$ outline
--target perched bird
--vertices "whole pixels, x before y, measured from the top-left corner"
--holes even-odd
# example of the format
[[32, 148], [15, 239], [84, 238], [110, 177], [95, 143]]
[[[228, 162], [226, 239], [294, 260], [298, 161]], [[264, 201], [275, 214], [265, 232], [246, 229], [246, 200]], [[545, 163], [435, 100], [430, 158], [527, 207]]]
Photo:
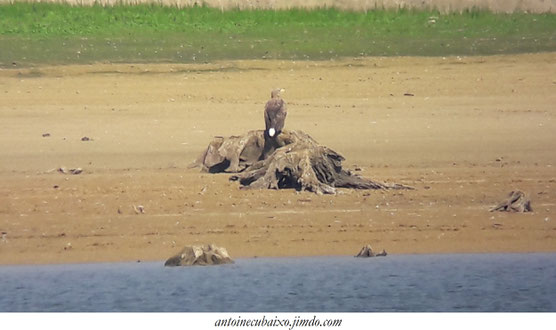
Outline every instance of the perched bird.
[[281, 93], [286, 91], [283, 89], [276, 89], [271, 92], [271, 98], [266, 104], [264, 113], [265, 123], [265, 132], [271, 137], [277, 136], [281, 132], [284, 127], [287, 113], [285, 101], [281, 97]]

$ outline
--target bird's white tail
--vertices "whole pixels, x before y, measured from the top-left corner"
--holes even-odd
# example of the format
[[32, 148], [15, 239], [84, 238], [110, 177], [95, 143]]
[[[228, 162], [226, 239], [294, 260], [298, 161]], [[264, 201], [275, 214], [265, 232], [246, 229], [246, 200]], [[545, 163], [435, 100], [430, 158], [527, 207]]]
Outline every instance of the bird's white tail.
[[275, 135], [275, 130], [274, 128], [270, 128], [269, 131], [269, 136], [272, 137]]

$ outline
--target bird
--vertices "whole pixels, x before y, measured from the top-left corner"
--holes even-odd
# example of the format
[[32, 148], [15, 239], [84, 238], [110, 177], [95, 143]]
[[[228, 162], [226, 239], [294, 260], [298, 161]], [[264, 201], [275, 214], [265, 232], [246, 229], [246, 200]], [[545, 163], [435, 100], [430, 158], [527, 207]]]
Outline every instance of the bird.
[[266, 104], [264, 113], [265, 125], [265, 132], [268, 136], [272, 138], [280, 134], [285, 125], [285, 121], [287, 113], [286, 107], [286, 103], [281, 97], [281, 93], [286, 91], [285, 89], [280, 88], [272, 90], [271, 94], [271, 98]]

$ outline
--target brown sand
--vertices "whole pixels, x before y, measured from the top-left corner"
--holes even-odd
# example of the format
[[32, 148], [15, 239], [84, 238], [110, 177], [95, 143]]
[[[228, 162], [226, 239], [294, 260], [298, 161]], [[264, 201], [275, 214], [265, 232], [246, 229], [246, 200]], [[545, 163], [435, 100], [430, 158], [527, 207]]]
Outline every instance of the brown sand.
[[[5, 233], [0, 241], [0, 264], [149, 260], [163, 260], [188, 243], [214, 243], [226, 247], [233, 257], [320, 255], [355, 255], [365, 243], [392, 253], [506, 252], [556, 251], [556, 53], [458, 58], [371, 58], [321, 62], [243, 61], [201, 65], [141, 65], [107, 64], [0, 70], [0, 231]], [[263, 127], [263, 107], [272, 87], [285, 87], [289, 110], [286, 128], [303, 130], [347, 158], [346, 167], [372, 179], [414, 185], [415, 191], [342, 191], [333, 197], [293, 191], [244, 191], [224, 175], [205, 174], [186, 166], [202, 151], [213, 136], [238, 134]], [[530, 195], [534, 212], [521, 214], [489, 213], [489, 209], [515, 188]], [[79, 175], [56, 173], [58, 167], [84, 169]], [[132, 206], [143, 205], [144, 214], [137, 214]], [[86, 135], [92, 141], [80, 141]]]

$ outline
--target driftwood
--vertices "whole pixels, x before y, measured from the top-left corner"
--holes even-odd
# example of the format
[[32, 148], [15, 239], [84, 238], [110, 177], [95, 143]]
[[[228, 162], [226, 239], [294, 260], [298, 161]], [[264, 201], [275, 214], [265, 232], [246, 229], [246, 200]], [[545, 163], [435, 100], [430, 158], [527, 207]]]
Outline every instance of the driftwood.
[[518, 212], [532, 212], [531, 202], [523, 192], [519, 191], [513, 191], [508, 195], [507, 199], [498, 204], [498, 205], [490, 210], [491, 212], [495, 211]]
[[243, 188], [268, 189], [277, 189], [290, 188], [309, 191], [321, 194], [332, 194], [336, 192], [336, 188], [371, 189], [413, 189], [410, 187], [398, 184], [389, 184], [377, 182], [363, 178], [343, 169], [341, 164], [345, 157], [328, 148], [320, 145], [308, 135], [301, 131], [284, 131], [275, 138], [270, 138], [261, 130], [249, 132], [242, 136], [233, 136], [228, 138], [216, 137], [193, 165], [211, 173], [225, 172], [230, 173], [238, 173], [229, 179], [239, 181]]
[[363, 247], [360, 251], [355, 257], [363, 257], [361, 258], [374, 257], [387, 256], [387, 252], [383, 249], [383, 250], [381, 253], [375, 254], [371, 247], [371, 245], [367, 244], [367, 245]]
[[198, 265], [202, 266], [207, 265], [214, 265], [234, 263], [225, 248], [214, 246], [216, 245], [208, 244], [210, 245], [198, 246], [196, 245], [184, 247], [179, 253], [171, 257], [165, 262], [165, 266], [189, 266]]

